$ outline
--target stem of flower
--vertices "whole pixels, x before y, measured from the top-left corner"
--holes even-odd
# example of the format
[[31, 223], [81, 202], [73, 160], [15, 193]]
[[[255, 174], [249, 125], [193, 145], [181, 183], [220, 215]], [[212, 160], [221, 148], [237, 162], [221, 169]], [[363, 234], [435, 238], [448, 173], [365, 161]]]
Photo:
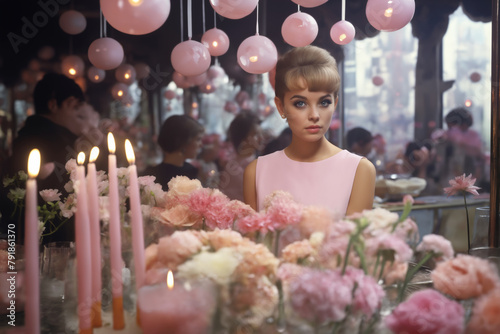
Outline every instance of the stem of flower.
[[59, 224], [56, 228], [52, 230], [48, 233], [42, 234], [41, 237], [52, 235], [54, 233], [63, 225], [70, 219], [65, 219], [65, 220], [60, 223], [62, 224]]
[[467, 224], [467, 234], [468, 248], [468, 252], [470, 249], [470, 237], [469, 220], [468, 209], [466, 199], [466, 195], [465, 191], [463, 191], [464, 201], [466, 214]]
[[373, 276], [375, 276], [377, 272], [378, 267], [380, 262], [381, 255], [379, 254], [377, 254], [376, 262], [374, 268], [373, 272]]
[[279, 244], [280, 232], [281, 232], [280, 230], [276, 230], [275, 232], [274, 249], [274, 254], [277, 258], [278, 256], [279, 248]]
[[353, 238], [355, 237], [351, 236], [348, 243], [344, 260], [344, 262], [341, 274], [342, 276], [346, 273], [345, 272], [347, 265], [350, 252], [351, 247], [353, 240]]
[[423, 265], [425, 263], [435, 255], [432, 251], [426, 254], [417, 264], [414, 268], [410, 270], [410, 267], [408, 267], [406, 276], [402, 286], [399, 292], [398, 299], [398, 303], [402, 301], [404, 293], [405, 290], [408, 284], [411, 279], [415, 274]]

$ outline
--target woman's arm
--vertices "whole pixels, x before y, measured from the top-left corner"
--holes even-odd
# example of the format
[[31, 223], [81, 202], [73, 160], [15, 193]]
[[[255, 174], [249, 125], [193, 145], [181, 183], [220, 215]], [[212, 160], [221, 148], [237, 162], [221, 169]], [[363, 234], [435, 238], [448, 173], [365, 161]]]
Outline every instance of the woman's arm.
[[253, 160], [245, 169], [244, 173], [243, 184], [243, 191], [244, 199], [245, 203], [251, 206], [255, 210], [257, 210], [256, 186], [256, 170], [257, 160]]
[[373, 202], [375, 190], [375, 185], [376, 171], [374, 166], [368, 159], [364, 158], [359, 162], [356, 172], [349, 202], [346, 213], [347, 216], [365, 210], [369, 210], [373, 208]]

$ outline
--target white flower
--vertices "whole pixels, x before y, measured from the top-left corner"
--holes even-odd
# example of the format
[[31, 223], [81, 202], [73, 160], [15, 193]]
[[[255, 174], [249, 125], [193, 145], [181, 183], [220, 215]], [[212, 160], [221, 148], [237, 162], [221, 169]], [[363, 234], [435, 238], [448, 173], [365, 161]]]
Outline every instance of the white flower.
[[366, 232], [371, 234], [376, 235], [384, 231], [386, 232], [390, 232], [393, 226], [399, 219], [398, 214], [387, 210], [382, 208], [377, 208], [370, 210], [364, 210], [362, 213], [362, 217], [366, 218], [370, 224], [367, 228]]
[[47, 202], [51, 202], [60, 201], [61, 193], [56, 189], [44, 189], [46, 190], [41, 190], [39, 193], [43, 200]]
[[231, 276], [241, 260], [239, 255], [232, 248], [224, 247], [215, 252], [206, 252], [204, 251], [197, 254], [191, 260], [184, 263], [178, 267], [178, 273], [179, 277], [187, 278], [188, 279], [206, 277], [211, 279], [221, 285], [229, 284]]
[[109, 197], [107, 196], [99, 196], [99, 211], [100, 219], [104, 221], [104, 222], [108, 222], [109, 220], [109, 209], [108, 211], [109, 205]]
[[45, 229], [45, 224], [41, 221], [39, 219], [38, 224], [38, 232], [39, 238], [41, 238], [43, 233]]
[[77, 167], [77, 163], [75, 159], [74, 158], [69, 160], [68, 160], [65, 165], [65, 169], [66, 169], [69, 174], [70, 172], [70, 178], [71, 180], [75, 180], [77, 178], [76, 173]]

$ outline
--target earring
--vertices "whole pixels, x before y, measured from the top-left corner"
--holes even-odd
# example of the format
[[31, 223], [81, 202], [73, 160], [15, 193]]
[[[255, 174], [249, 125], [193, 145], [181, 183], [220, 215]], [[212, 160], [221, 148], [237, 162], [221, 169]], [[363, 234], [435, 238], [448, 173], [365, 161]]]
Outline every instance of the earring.
[[281, 118], [284, 119], [286, 119], [286, 116], [283, 114], [281, 114]]

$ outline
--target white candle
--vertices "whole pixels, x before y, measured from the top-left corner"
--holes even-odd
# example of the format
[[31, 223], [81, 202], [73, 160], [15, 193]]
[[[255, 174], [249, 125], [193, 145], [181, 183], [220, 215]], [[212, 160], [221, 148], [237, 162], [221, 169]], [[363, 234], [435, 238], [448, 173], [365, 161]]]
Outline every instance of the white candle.
[[129, 184], [129, 192], [131, 216], [132, 236], [136, 285], [136, 292], [144, 284], [145, 267], [144, 242], [143, 220], [142, 217], [140, 197], [134, 151], [128, 138], [125, 142], [125, 148], [127, 159], [130, 164], [128, 168]]
[[38, 221], [37, 198], [37, 185], [36, 178], [39, 172], [41, 157], [38, 149], [33, 149], [30, 153], [28, 160], [28, 172], [29, 178], [26, 183], [25, 224], [25, 238], [24, 242], [25, 252], [25, 272], [26, 282], [25, 291], [26, 295], [25, 310], [25, 319], [29, 319], [25, 324], [27, 334], [40, 334], [40, 305], [39, 282], [39, 242]]
[[116, 147], [114, 138], [111, 132], [108, 135], [108, 150], [109, 148], [108, 165], [109, 193], [109, 225], [111, 272], [112, 283], [113, 325], [113, 329], [123, 329], [125, 325], [124, 321], [123, 300], [122, 265], [121, 246], [121, 236], [120, 232], [121, 226], [120, 221], [119, 198], [118, 186], [117, 167], [115, 152]]
[[91, 308], [91, 282], [92, 278], [90, 252], [90, 231], [88, 211], [88, 200], [86, 188], [85, 169], [83, 165], [85, 161], [85, 153], [79, 152], [77, 159], [77, 176], [78, 186], [76, 189], [77, 209], [75, 215], [75, 239], [78, 291], [78, 312], [80, 333], [92, 333]]
[[91, 264], [92, 278], [91, 286], [92, 306], [92, 324], [94, 328], [101, 327], [102, 325], [101, 308], [101, 292], [102, 286], [101, 265], [100, 222], [98, 197], [97, 178], [95, 161], [99, 154], [99, 147], [93, 147], [90, 154], [87, 173], [88, 203], [88, 208], [90, 223]]

